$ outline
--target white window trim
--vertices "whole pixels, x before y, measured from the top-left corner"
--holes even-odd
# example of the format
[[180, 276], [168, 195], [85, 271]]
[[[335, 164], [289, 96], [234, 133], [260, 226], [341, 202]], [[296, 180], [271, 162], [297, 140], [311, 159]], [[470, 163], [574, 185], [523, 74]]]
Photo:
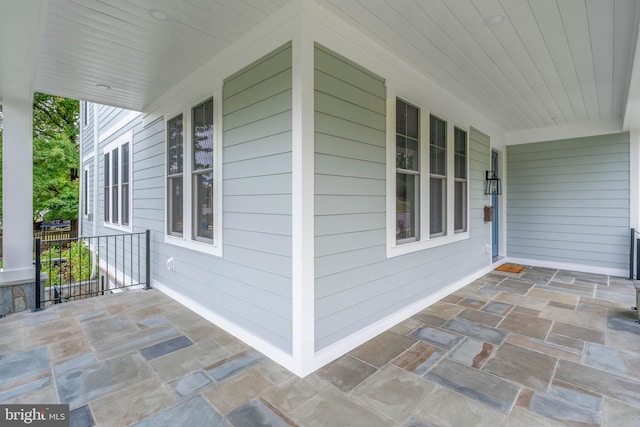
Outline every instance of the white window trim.
[[[454, 228], [454, 127], [464, 130], [468, 133], [468, 127], [462, 126], [436, 113], [432, 113], [425, 108], [423, 103], [417, 102], [410, 97], [398, 95], [387, 86], [386, 159], [387, 163], [386, 172], [387, 185], [386, 206], [386, 257], [390, 258], [469, 239], [469, 224], [470, 214], [469, 193], [469, 179], [467, 179], [467, 213], [466, 218], [467, 224], [466, 231], [455, 233]], [[420, 206], [420, 235], [416, 241], [397, 244], [396, 238], [396, 110], [396, 97], [414, 105], [420, 108]], [[443, 236], [429, 237], [429, 203], [430, 197], [429, 174], [429, 144], [430, 118], [431, 114], [447, 122], [447, 214], [446, 218], [447, 234]], [[467, 159], [467, 177], [469, 177], [469, 159]], [[469, 153], [469, 146], [467, 141], [467, 150]]]
[[[164, 226], [164, 242], [170, 244], [220, 257], [223, 257], [222, 204], [223, 199], [222, 194], [223, 187], [222, 182], [223, 173], [222, 150], [222, 105], [220, 99], [222, 90], [219, 88], [208, 95], [195, 99], [181, 109], [172, 110], [164, 115], [164, 131], [165, 135], [164, 148]], [[193, 238], [192, 228], [193, 222], [193, 175], [191, 158], [192, 154], [192, 109], [213, 96], [214, 124], [214, 200], [214, 234], [213, 243], [202, 242]], [[168, 233], [169, 220], [168, 215], [168, 191], [166, 155], [168, 147], [168, 142], [166, 136], [167, 122], [182, 113], [183, 118], [183, 225], [183, 231], [182, 236], [175, 236]]]
[[83, 184], [82, 192], [83, 191], [82, 197], [83, 201], [82, 210], [84, 218], [88, 220], [91, 216], [93, 212], [93, 206], [91, 202], [92, 196], [91, 198], [92, 189], [93, 185], [91, 185], [91, 173], [91, 166], [88, 165], [83, 168], [82, 182]]
[[[119, 148], [118, 159], [119, 163], [118, 172], [120, 175], [118, 182], [118, 194], [121, 202], [122, 198], [122, 150], [120, 149], [124, 144], [129, 143], [129, 201], [128, 205], [129, 225], [122, 225], [117, 223], [107, 222], [104, 217], [103, 211], [103, 227], [126, 232], [131, 232], [133, 228], [133, 210], [132, 206], [133, 198], [133, 165], [132, 161], [133, 157], [133, 132], [132, 130], [125, 133], [110, 143], [104, 146], [102, 150], [101, 157], [104, 163], [104, 155], [109, 153], [110, 157], [109, 174], [111, 174], [112, 168], [112, 152], [115, 148]], [[111, 210], [113, 207], [112, 192], [109, 190], [109, 197], [110, 201], [109, 206]], [[104, 174], [107, 173], [103, 165], [103, 179], [102, 192], [104, 198]], [[110, 175], [110, 186], [113, 187], [113, 180]], [[119, 222], [123, 215], [119, 214]], [[119, 206], [122, 206], [120, 201]]]

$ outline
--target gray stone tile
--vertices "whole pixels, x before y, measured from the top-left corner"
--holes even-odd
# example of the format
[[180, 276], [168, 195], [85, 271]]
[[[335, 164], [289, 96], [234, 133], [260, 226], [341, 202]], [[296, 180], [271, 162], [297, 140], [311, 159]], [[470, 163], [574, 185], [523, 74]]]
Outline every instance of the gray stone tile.
[[16, 353], [4, 355], [0, 355], [0, 383], [7, 383], [17, 379], [31, 376], [46, 371], [50, 370], [50, 364], [49, 355], [46, 347], [40, 347], [34, 349]]
[[134, 324], [125, 320], [119, 316], [108, 316], [80, 323], [90, 343], [94, 344], [107, 342], [111, 340], [121, 338], [124, 330], [126, 336], [129, 331], [137, 330]]
[[569, 423], [542, 416], [522, 407], [516, 406], [511, 413], [510, 413], [502, 427], [568, 427]]
[[163, 342], [158, 343], [148, 347], [141, 349], [140, 352], [146, 360], [152, 360], [156, 358], [160, 357], [178, 350], [193, 345], [192, 341], [187, 337], [183, 335]]
[[516, 334], [512, 334], [507, 338], [505, 342], [514, 345], [541, 353], [543, 353], [553, 357], [560, 358], [577, 362], [580, 362], [582, 357], [582, 352], [571, 347], [567, 347], [549, 342], [540, 340], [537, 339]]
[[411, 413], [416, 410], [435, 387], [435, 385], [394, 365], [389, 365], [373, 375], [351, 392], [368, 406], [398, 423], [405, 421]]
[[[625, 312], [615, 312], [611, 314], [608, 318], [607, 324], [608, 328], [618, 331], [628, 332], [637, 335], [640, 340], [640, 324], [636, 323], [638, 319], [637, 312], [629, 310]], [[635, 305], [635, 302], [632, 303]]]
[[[165, 385], [154, 376], [146, 380], [122, 390], [117, 391], [105, 397], [91, 402], [90, 406], [97, 424], [107, 426], [125, 426], [156, 414], [174, 404], [177, 400], [170, 393]], [[113, 410], [117, 407], [117, 411]]]
[[107, 341], [93, 344], [98, 358], [103, 360], [128, 353], [181, 335], [177, 328], [157, 328], [135, 331], [130, 334], [120, 337], [111, 341]]
[[605, 332], [561, 322], [555, 322], [551, 329], [553, 333], [585, 341], [593, 342], [601, 344], [605, 344]]
[[496, 350], [494, 357], [488, 361], [483, 370], [503, 378], [505, 378], [528, 387], [535, 390], [545, 392], [551, 380], [555, 367], [557, 359], [553, 357], [523, 348], [509, 343], [506, 343]]
[[538, 392], [534, 392], [531, 400], [529, 409], [533, 412], [548, 418], [555, 419], [564, 422], [580, 423], [590, 425], [600, 425], [601, 421], [600, 413], [595, 411], [591, 411], [581, 407], [577, 407], [565, 402], [550, 397]]
[[86, 313], [81, 314], [77, 316], [76, 315], [76, 320], [80, 322], [83, 322], [106, 316], [107, 313], [103, 310], [96, 310], [98, 311], [94, 311]]
[[266, 401], [287, 413], [292, 411], [316, 395], [330, 384], [318, 376], [313, 374], [302, 378], [295, 376], [291, 377], [285, 381], [275, 386], [268, 389], [262, 396]]
[[36, 313], [38, 315], [25, 319], [25, 326], [30, 326], [39, 324], [55, 320], [59, 320], [56, 312], [51, 312], [44, 311]]
[[329, 387], [321, 393], [301, 406], [291, 413], [292, 420], [301, 426], [310, 427], [345, 426], [388, 427], [394, 424], [392, 421], [365, 407], [348, 395], [335, 388]]
[[210, 366], [229, 356], [229, 352], [212, 339], [210, 339], [178, 350], [159, 358], [153, 359], [150, 363], [160, 378], [165, 381], [170, 381], [183, 376], [191, 372], [205, 368], [205, 370]]
[[227, 379], [201, 392], [204, 397], [211, 402], [214, 406], [221, 414], [225, 414], [254, 399], [260, 396], [273, 385], [255, 369], [251, 368]]
[[603, 408], [603, 397], [600, 395], [559, 380], [554, 380], [549, 388], [549, 392], [548, 395], [569, 403], [577, 407], [596, 412], [601, 412]]
[[98, 362], [93, 353], [86, 353], [76, 357], [58, 365], [54, 369], [54, 373], [56, 376], [60, 376], [67, 372], [72, 371], [76, 371], [89, 366], [95, 365]]
[[202, 371], [197, 371], [189, 374], [168, 384], [170, 388], [171, 388], [178, 399], [183, 399], [192, 395], [208, 387], [215, 383], [212, 379]]
[[328, 381], [341, 390], [347, 392], [351, 390], [376, 372], [376, 368], [348, 355], [340, 358], [323, 367], [316, 372], [318, 376]]
[[584, 349], [585, 341], [553, 333], [549, 333], [546, 339], [547, 342], [555, 344], [582, 352]]
[[461, 341], [463, 337], [452, 333], [430, 327], [426, 327], [415, 330], [410, 336], [417, 339], [444, 349], [451, 349]]
[[463, 319], [458, 318], [454, 318], [442, 325], [443, 328], [471, 337], [497, 345], [503, 342], [507, 334], [506, 332]]
[[621, 375], [627, 376], [628, 372], [625, 366], [619, 351], [615, 349], [591, 343], [586, 343], [584, 354], [584, 364], [593, 367]]
[[493, 375], [471, 368], [445, 358], [424, 377], [432, 381], [467, 397], [506, 414], [509, 412], [517, 396], [519, 390], [518, 386], [508, 381]]
[[546, 338], [548, 332], [552, 325], [552, 321], [517, 313], [512, 312], [505, 317], [498, 327], [499, 329], [520, 334], [542, 340]]
[[48, 376], [43, 378], [39, 378], [35, 380], [0, 393], [0, 402], [5, 402], [11, 400], [15, 398], [44, 388], [53, 385], [53, 378], [50, 376]]
[[461, 312], [457, 317], [461, 319], [465, 319], [473, 322], [485, 325], [490, 327], [494, 327], [500, 323], [503, 319], [503, 317], [486, 312], [468, 308]]
[[89, 406], [86, 405], [70, 411], [69, 416], [69, 427], [92, 427], [96, 425]]
[[511, 293], [523, 295], [527, 293], [534, 285], [532, 282], [515, 279], [507, 278], [498, 284], [497, 288], [503, 291]]
[[504, 413], [487, 406], [474, 400], [440, 387], [438, 387], [435, 391], [430, 394], [422, 406], [414, 415], [414, 420], [420, 420], [421, 424], [417, 424], [417, 426], [462, 427], [472, 426], [477, 427], [492, 427], [501, 426], [506, 418]]
[[290, 424], [287, 422], [262, 401], [258, 399], [250, 401], [227, 414], [227, 418], [234, 427], [256, 427], [261, 426], [284, 427], [290, 427]]
[[144, 319], [143, 319], [137, 322], [138, 325], [148, 328], [154, 328], [170, 326], [169, 322], [163, 317], [161, 316], [156, 316]]
[[386, 331], [353, 350], [349, 353], [353, 356], [376, 367], [381, 367], [396, 357], [414, 344], [417, 340], [395, 333]]
[[482, 368], [486, 362], [491, 356], [495, 348], [492, 344], [468, 338], [451, 352], [450, 358], [465, 365], [478, 369]]
[[153, 375], [152, 369], [136, 354], [130, 354], [107, 360], [107, 361], [84, 367], [79, 370], [73, 370], [56, 377], [56, 383], [60, 400], [69, 404], [72, 410], [95, 400], [143, 381]]
[[514, 306], [513, 305], [500, 302], [492, 301], [485, 306], [480, 310], [496, 315], [503, 316]]
[[468, 308], [479, 309], [483, 307], [487, 302], [483, 300], [479, 300], [471, 298], [465, 298], [460, 301], [457, 304]]
[[635, 294], [626, 294], [598, 289], [595, 292], [595, 297], [601, 299], [618, 302], [631, 305], [635, 305]]
[[605, 407], [603, 415], [604, 421], [604, 425], [608, 426], [623, 427], [636, 427], [640, 425], [640, 408], [631, 406], [622, 402], [609, 398], [605, 398]]
[[554, 274], [546, 274], [542, 272], [528, 270], [523, 274], [521, 276], [522, 279], [537, 285], [546, 285], [550, 281]]
[[135, 427], [173, 427], [178, 426], [201, 427], [229, 427], [229, 425], [217, 411], [200, 395], [196, 395], [164, 410], [133, 425]]
[[416, 418], [412, 418], [404, 424], [403, 423], [402, 427], [433, 427], [433, 425], [426, 422], [418, 419]]
[[640, 407], [640, 382], [621, 377], [614, 374], [597, 369], [564, 360], [560, 360], [554, 378], [603, 395], [612, 397], [631, 404]]
[[222, 360], [207, 368], [207, 373], [218, 382], [244, 371], [262, 361], [265, 357], [261, 354], [253, 350], [248, 350], [250, 351], [243, 352]]

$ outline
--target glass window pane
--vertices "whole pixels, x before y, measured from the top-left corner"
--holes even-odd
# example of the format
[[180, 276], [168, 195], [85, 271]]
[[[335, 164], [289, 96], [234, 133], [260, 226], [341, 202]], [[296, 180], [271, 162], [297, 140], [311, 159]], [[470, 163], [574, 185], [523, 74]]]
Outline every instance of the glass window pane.
[[396, 177], [396, 239], [401, 240], [411, 238], [417, 238], [417, 227], [418, 221], [417, 217], [419, 197], [418, 196], [418, 175], [402, 174], [398, 173]]
[[128, 183], [129, 181], [129, 143], [122, 144], [122, 183]]
[[182, 177], [177, 177], [168, 179], [169, 189], [169, 233], [175, 235], [182, 235], [183, 231], [183, 181]]
[[181, 114], [167, 121], [167, 166], [168, 174], [170, 175], [182, 173], [183, 169], [183, 118]]
[[212, 98], [193, 108], [193, 170], [209, 169], [213, 167], [213, 100]]
[[454, 198], [455, 202], [454, 215], [454, 225], [455, 231], [466, 231], [466, 202], [467, 198], [466, 191], [466, 181], [456, 181], [455, 184], [455, 193]]
[[128, 226], [129, 224], [129, 187], [128, 183], [126, 184], [122, 184], [121, 189], [122, 187], [122, 219], [121, 224]]
[[406, 143], [406, 137], [400, 135], [396, 135], [396, 167], [400, 169], [406, 169], [406, 154], [407, 150]]
[[431, 174], [446, 176], [446, 123], [432, 115], [430, 118], [430, 170]]
[[430, 180], [430, 234], [432, 235], [445, 234], [445, 222], [444, 209], [446, 205], [446, 192], [445, 194], [446, 183], [445, 179], [432, 177]]
[[418, 138], [419, 126], [419, 109], [410, 105], [407, 105], [406, 110], [406, 129], [405, 134], [409, 137], [416, 139]]
[[405, 128], [406, 130], [406, 110], [407, 104], [397, 99], [396, 106], [396, 133], [399, 134], [406, 135]]
[[109, 180], [110, 172], [110, 156], [108, 153], [104, 155], [104, 198], [103, 196], [104, 209], [103, 213], [105, 222], [110, 222], [110, 202], [109, 204], [110, 196], [110, 178]]
[[194, 237], [200, 240], [204, 239], [210, 241], [213, 239], [213, 181], [213, 173], [204, 173], [196, 174], [194, 182], [195, 200], [195, 210]]
[[119, 165], [118, 152], [118, 148], [117, 148], [112, 151], [112, 159], [111, 157], [112, 172], [111, 176], [112, 186], [118, 185], [119, 181]]
[[112, 186], [112, 215], [111, 222], [117, 224], [118, 222], [119, 205], [118, 196], [118, 191], [119, 187], [117, 185], [113, 185], [115, 186]]

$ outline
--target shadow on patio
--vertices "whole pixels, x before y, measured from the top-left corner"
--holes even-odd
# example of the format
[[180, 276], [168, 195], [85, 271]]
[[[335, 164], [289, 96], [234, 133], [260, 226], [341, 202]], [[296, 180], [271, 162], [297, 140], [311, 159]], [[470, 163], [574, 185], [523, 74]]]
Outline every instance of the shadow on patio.
[[597, 275], [531, 267], [519, 274], [492, 272], [447, 297], [302, 380], [156, 290], [127, 292], [58, 305], [37, 313], [23, 312], [0, 320], [0, 403], [70, 403], [72, 425], [136, 426], [289, 425], [312, 426], [410, 426], [449, 425], [524, 426], [583, 425], [640, 426], [640, 326], [634, 322], [637, 314], [628, 308], [636, 302], [631, 280]]

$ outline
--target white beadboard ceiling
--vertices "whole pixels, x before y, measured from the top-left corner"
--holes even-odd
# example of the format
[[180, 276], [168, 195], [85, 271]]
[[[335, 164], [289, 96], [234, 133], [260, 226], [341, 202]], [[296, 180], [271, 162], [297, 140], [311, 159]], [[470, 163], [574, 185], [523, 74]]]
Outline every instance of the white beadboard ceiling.
[[[639, 0], [314, 0], [319, 4], [387, 47], [433, 80], [470, 104], [509, 131], [579, 123], [614, 122], [622, 125], [629, 98], [629, 88], [636, 45], [640, 4]], [[41, 0], [46, 4], [40, 53], [35, 79], [35, 90], [138, 110], [142, 110], [178, 82], [288, 2], [296, 0]], [[168, 19], [163, 22], [151, 17], [151, 10], [164, 11]], [[486, 19], [498, 15], [505, 18], [498, 25], [486, 25]], [[112, 90], [100, 90], [96, 84], [107, 84]], [[0, 15], [0, 26], [9, 19]], [[0, 96], [7, 90], [2, 86]]]

